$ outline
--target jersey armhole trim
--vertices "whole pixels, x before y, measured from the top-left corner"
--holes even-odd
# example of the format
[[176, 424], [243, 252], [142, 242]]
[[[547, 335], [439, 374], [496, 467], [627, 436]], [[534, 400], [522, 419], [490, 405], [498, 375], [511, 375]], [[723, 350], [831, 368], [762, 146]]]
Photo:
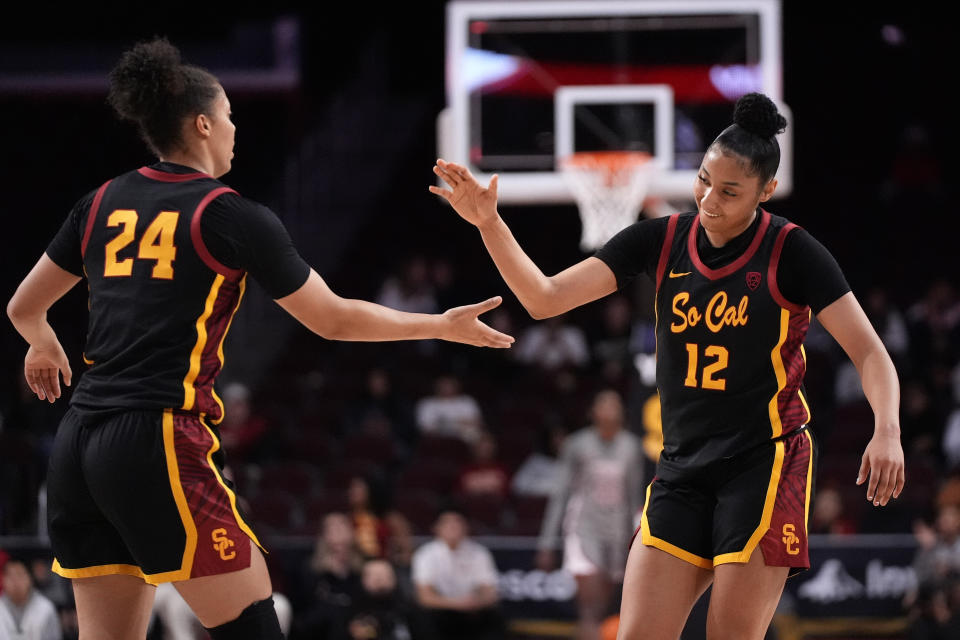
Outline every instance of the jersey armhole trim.
[[198, 255], [210, 269], [228, 278], [239, 279], [242, 273], [241, 269], [232, 269], [217, 261], [210, 253], [202, 238], [201, 219], [205, 208], [216, 198], [225, 193], [238, 193], [229, 187], [219, 187], [210, 191], [199, 203], [191, 219], [190, 228], [191, 239]]
[[666, 232], [659, 258], [656, 275], [656, 289], [659, 290], [662, 279], [668, 263], [669, 256], [671, 252], [674, 237], [677, 225], [679, 214], [675, 214], [669, 218]]
[[770, 292], [775, 301], [782, 307], [790, 311], [798, 313], [805, 311], [808, 307], [787, 301], [779, 288], [777, 278], [779, 263], [785, 241], [788, 234], [794, 229], [799, 229], [798, 225], [791, 223], [787, 223], [779, 232], [774, 244], [768, 269], [768, 279]]
[[104, 183], [97, 191], [93, 200], [89, 211], [81, 244], [81, 258], [85, 257], [86, 248], [92, 231], [94, 222], [96, 217], [105, 191], [107, 187], [112, 181], [112, 179]]

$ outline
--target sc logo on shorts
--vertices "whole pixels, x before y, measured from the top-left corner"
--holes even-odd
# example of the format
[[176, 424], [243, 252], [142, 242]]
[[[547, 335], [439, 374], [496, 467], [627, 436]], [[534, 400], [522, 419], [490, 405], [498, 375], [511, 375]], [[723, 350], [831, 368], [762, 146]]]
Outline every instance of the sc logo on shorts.
[[225, 561], [232, 560], [236, 555], [236, 551], [226, 551], [231, 547], [235, 546], [233, 541], [227, 537], [227, 530], [224, 528], [217, 528], [212, 531], [212, 538], [214, 549], [218, 551], [221, 559]]
[[801, 552], [798, 546], [800, 540], [795, 533], [795, 525], [788, 523], [783, 525], [782, 531], [783, 535], [782, 540], [789, 555], [797, 555]]

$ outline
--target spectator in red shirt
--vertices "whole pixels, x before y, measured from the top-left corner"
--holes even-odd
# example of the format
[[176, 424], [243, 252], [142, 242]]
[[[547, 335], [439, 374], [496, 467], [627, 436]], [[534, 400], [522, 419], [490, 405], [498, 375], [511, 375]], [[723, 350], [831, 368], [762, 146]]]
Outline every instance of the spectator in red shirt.
[[510, 486], [510, 474], [506, 467], [496, 460], [497, 447], [496, 440], [490, 432], [482, 431], [472, 446], [473, 459], [462, 467], [458, 481], [458, 492], [465, 496], [492, 496], [502, 498], [506, 497]]

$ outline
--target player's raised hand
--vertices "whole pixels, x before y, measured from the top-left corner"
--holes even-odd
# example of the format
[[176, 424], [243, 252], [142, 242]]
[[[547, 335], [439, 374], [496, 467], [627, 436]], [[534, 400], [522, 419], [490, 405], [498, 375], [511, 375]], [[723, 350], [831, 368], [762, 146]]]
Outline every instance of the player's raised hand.
[[442, 336], [445, 340], [479, 346], [498, 348], [509, 348], [514, 341], [513, 337], [495, 330], [478, 319], [480, 315], [495, 308], [501, 304], [502, 300], [501, 296], [497, 296], [479, 303], [452, 308], [443, 313], [443, 318], [448, 322], [448, 327]]
[[461, 165], [438, 159], [433, 169], [434, 173], [448, 185], [449, 189], [433, 186], [428, 187], [431, 192], [446, 199], [458, 214], [467, 221], [480, 228], [498, 218], [497, 206], [497, 194], [498, 176], [494, 174], [487, 187], [481, 186], [467, 168]]
[[887, 504], [890, 498], [897, 498], [903, 489], [905, 481], [904, 456], [899, 437], [883, 433], [879, 433], [874, 435], [868, 444], [862, 458], [862, 462], [857, 481], [858, 486], [868, 481], [867, 486], [867, 499], [873, 502], [874, 506], [883, 506]]
[[66, 355], [60, 343], [56, 342], [49, 350], [41, 350], [31, 345], [25, 357], [24, 372], [26, 381], [32, 391], [41, 400], [46, 400], [52, 403], [61, 396], [60, 383], [60, 375], [62, 372], [64, 383], [69, 387], [71, 383], [72, 372]]

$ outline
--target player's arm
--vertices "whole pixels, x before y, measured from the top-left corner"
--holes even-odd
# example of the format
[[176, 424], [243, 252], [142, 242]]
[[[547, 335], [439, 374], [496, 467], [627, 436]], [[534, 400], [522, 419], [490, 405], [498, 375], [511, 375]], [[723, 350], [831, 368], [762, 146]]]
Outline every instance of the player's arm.
[[440, 159], [433, 170], [451, 189], [429, 186], [430, 191], [445, 198], [460, 216], [478, 228], [485, 245], [506, 283], [533, 318], [540, 319], [555, 316], [614, 292], [617, 288], [616, 278], [612, 270], [598, 258], [590, 257], [553, 276], [546, 276], [522, 249], [497, 211], [497, 190], [498, 176], [494, 175], [488, 187], [482, 188], [466, 167]]
[[866, 497], [876, 505], [886, 505], [890, 497], [899, 497], [904, 485], [904, 457], [900, 441], [899, 408], [899, 383], [895, 368], [881, 340], [852, 292], [848, 292], [826, 307], [817, 315], [817, 319], [837, 341], [850, 358], [859, 373], [865, 395], [873, 410], [875, 417], [874, 434], [864, 453], [856, 484], [861, 484], [869, 479]]
[[230, 269], [246, 269], [282, 307], [310, 330], [328, 339], [351, 341], [387, 341], [413, 339], [440, 339], [480, 346], [507, 348], [514, 339], [491, 328], [479, 320], [478, 316], [498, 306], [501, 300], [498, 296], [477, 304], [451, 309], [442, 314], [421, 314], [407, 313], [362, 300], [343, 298], [332, 291], [320, 276], [301, 258], [280, 219], [268, 208], [233, 194], [225, 194], [211, 202], [201, 220], [201, 234], [204, 244], [214, 259]]
[[450, 309], [441, 314], [423, 314], [403, 312], [362, 300], [343, 298], [334, 293], [317, 273], [311, 269], [306, 282], [293, 293], [277, 300], [278, 304], [310, 330], [327, 339], [350, 341], [384, 341], [418, 339], [439, 339], [479, 346], [507, 348], [515, 341], [512, 337], [495, 330], [479, 320], [478, 316], [498, 306], [502, 300], [498, 296], [479, 303]]
[[62, 268], [44, 254], [19, 286], [7, 306], [7, 314], [18, 333], [29, 343], [30, 347], [25, 359], [24, 374], [29, 387], [41, 400], [45, 399], [52, 403], [60, 396], [59, 376], [62, 372], [65, 385], [70, 386], [72, 374], [67, 357], [53, 329], [47, 321], [47, 310], [79, 282], [81, 278]]

